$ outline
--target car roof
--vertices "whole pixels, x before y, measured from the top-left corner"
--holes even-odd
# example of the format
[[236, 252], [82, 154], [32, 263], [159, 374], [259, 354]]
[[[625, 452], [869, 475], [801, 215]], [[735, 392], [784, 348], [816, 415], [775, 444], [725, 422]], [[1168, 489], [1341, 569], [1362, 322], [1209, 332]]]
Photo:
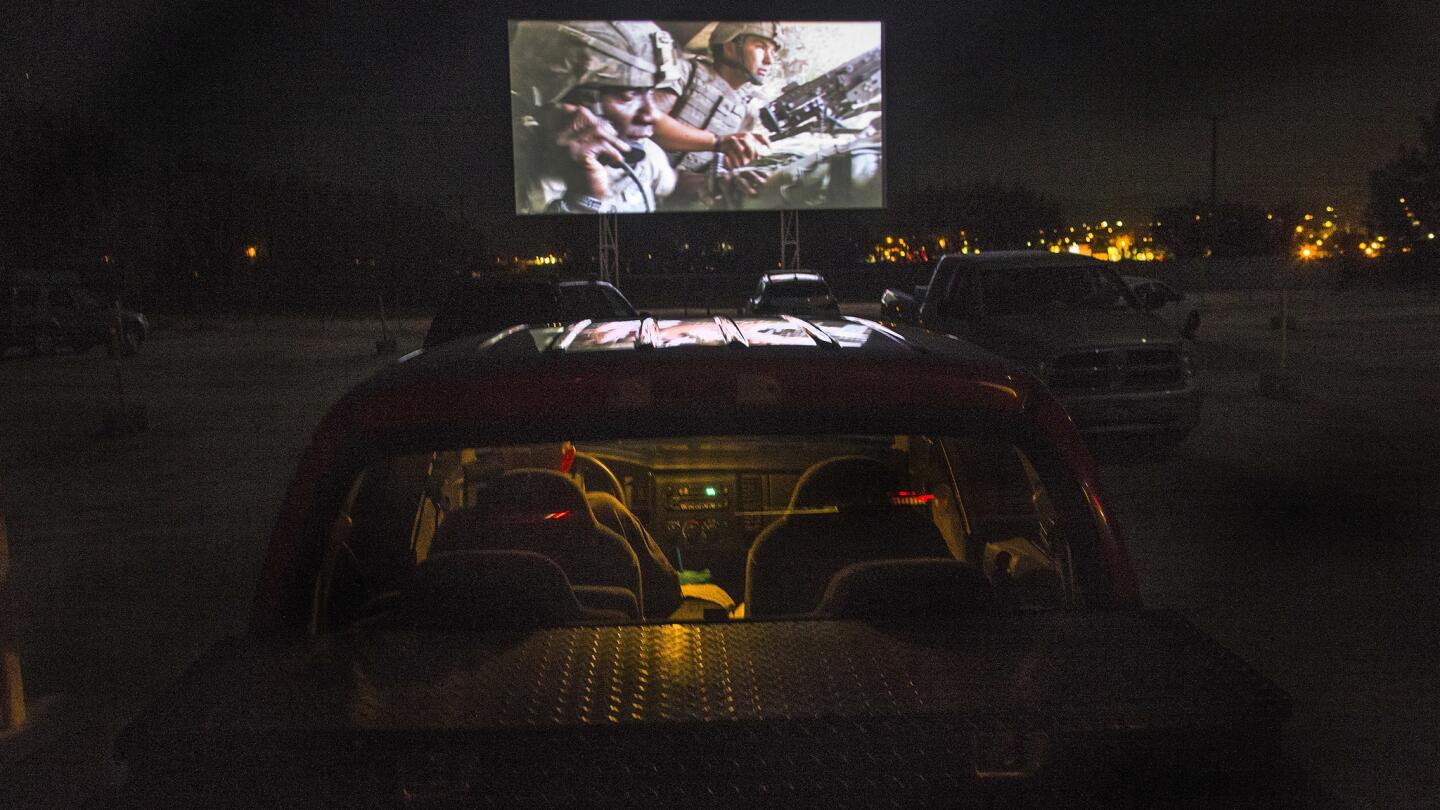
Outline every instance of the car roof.
[[[927, 354], [935, 350], [928, 342], [876, 321], [849, 316], [812, 320], [786, 315], [775, 316], [726, 316], [657, 319], [653, 317], [615, 320], [585, 320], [566, 324], [518, 325], [489, 336], [460, 339], [460, 347], [451, 351], [479, 357], [490, 355], [512, 358], [528, 355], [582, 355], [596, 352], [676, 350], [695, 351], [710, 349], [787, 349], [800, 352], [856, 350], [869, 354]], [[951, 339], [950, 351], [988, 362], [999, 360], [974, 346]], [[417, 356], [414, 352], [401, 361]]]
[[1035, 396], [1046, 398], [1042, 384], [999, 357], [954, 337], [851, 317], [810, 321], [790, 316], [638, 319], [513, 327], [486, 337], [466, 337], [410, 354], [351, 391], [332, 410], [326, 421], [347, 437], [342, 444], [433, 430], [515, 430], [531, 437], [562, 428], [569, 434], [623, 430], [654, 431], [658, 419], [689, 435], [752, 418], [756, 406], [775, 428], [813, 429], [832, 412], [838, 421], [863, 413], [868, 425], [900, 425], [924, 412], [984, 412], [999, 418], [1017, 418]]
[[1077, 254], [1065, 253], [1054, 253], [1036, 250], [1013, 250], [1009, 251], [991, 251], [964, 254], [956, 253], [947, 254], [941, 258], [943, 262], [990, 269], [1090, 266], [1094, 263], [1105, 264], [1102, 260]]
[[[516, 326], [488, 336], [463, 337], [435, 347], [413, 352], [349, 393], [344, 401], [369, 411], [378, 399], [431, 403], [424, 412], [447, 402], [474, 418], [515, 412], [534, 422], [573, 409], [577, 415], [589, 413], [578, 390], [592, 384], [614, 396], [607, 380], [664, 380], [667, 388], [682, 387], [681, 405], [718, 405], [702, 390], [712, 383], [733, 399], [735, 376], [761, 372], [805, 407], [827, 403], [883, 413], [887, 402], [899, 412], [909, 406], [951, 408], [956, 389], [980, 388], [1012, 402], [1000, 409], [1012, 413], [1043, 387], [1007, 361], [960, 339], [902, 325], [891, 326], [853, 316], [811, 321], [791, 316], [717, 318], [633, 319]], [[556, 405], [548, 408], [532, 403], [512, 411], [507, 403], [518, 402], [546, 390]], [[413, 428], [426, 417], [413, 413], [394, 421]], [[375, 429], [401, 413], [382, 407]], [[919, 392], [938, 386], [951, 393], [929, 400]], [[441, 390], [467, 394], [438, 395]]]
[[824, 283], [825, 279], [822, 275], [817, 273], [804, 271], [797, 271], [793, 272], [773, 273], [766, 273], [764, 277], [769, 282], [781, 283], [798, 281], [805, 282], [817, 282]]
[[593, 286], [614, 287], [610, 283], [595, 279], [561, 279], [556, 276], [502, 271], [486, 271], [457, 276], [453, 280], [453, 285], [478, 287], [495, 286], [522, 286], [526, 285], [556, 287], [562, 288], [584, 286]]

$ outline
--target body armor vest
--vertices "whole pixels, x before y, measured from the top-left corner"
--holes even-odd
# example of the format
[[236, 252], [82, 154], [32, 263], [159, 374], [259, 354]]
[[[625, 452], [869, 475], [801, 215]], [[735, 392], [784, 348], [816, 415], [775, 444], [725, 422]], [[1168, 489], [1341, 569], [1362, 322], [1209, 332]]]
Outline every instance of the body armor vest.
[[[672, 117], [694, 127], [722, 136], [738, 132], [751, 125], [750, 95], [732, 87], [717, 71], [709, 59], [701, 57], [689, 61], [687, 74], [681, 84], [679, 97], [670, 113]], [[678, 170], [702, 171], [714, 157], [714, 153], [705, 152], [671, 153], [672, 162]]]

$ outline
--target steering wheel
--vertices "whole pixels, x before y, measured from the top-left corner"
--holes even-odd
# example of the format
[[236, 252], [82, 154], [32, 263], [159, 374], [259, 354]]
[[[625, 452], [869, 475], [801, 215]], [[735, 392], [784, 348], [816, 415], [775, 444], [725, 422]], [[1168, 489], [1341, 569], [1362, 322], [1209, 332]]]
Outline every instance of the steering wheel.
[[624, 488], [617, 476], [605, 463], [591, 454], [576, 452], [574, 470], [580, 475], [585, 484], [587, 490], [593, 490], [592, 481], [598, 478], [601, 491], [607, 491], [618, 499], [622, 504], [626, 503]]

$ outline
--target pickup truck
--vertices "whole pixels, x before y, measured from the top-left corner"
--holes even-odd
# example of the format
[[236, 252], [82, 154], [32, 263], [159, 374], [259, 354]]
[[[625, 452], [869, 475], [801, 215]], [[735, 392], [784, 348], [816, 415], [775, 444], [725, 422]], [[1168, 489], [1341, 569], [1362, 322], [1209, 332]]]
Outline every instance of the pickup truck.
[[1180, 334], [1149, 312], [1105, 262], [1083, 256], [1030, 250], [944, 255], [937, 263], [927, 286], [918, 286], [913, 295], [889, 288], [881, 298], [882, 317], [958, 337], [1007, 359], [1036, 374], [1060, 400], [1080, 430], [1086, 437], [1151, 438], [1166, 443], [1179, 443], [1198, 422], [1203, 395]]
[[269, 540], [246, 635], [218, 643], [124, 730], [116, 748], [128, 776], [111, 807], [626, 807], [1210, 806], [1273, 806], [1286, 797], [1277, 743], [1291, 704], [1282, 691], [1174, 612], [1144, 609], [1136, 576], [1085, 443], [1044, 385], [961, 340], [857, 319], [722, 318], [583, 321], [466, 337], [409, 356], [344, 396], [314, 433]]

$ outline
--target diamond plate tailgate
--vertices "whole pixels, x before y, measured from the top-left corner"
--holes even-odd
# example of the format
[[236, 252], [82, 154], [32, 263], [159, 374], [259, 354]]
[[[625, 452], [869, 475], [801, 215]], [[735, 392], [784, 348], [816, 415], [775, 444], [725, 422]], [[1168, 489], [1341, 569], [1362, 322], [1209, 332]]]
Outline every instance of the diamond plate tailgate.
[[670, 804], [677, 800], [890, 805], [949, 803], [972, 792], [1072, 790], [1079, 782], [1107, 791], [1097, 774], [1119, 772], [1121, 782], [1260, 763], [1290, 710], [1283, 692], [1174, 613], [1024, 614], [921, 628], [880, 627], [856, 622], [794, 621], [556, 628], [502, 640], [401, 634], [284, 643], [238, 642], [218, 647], [124, 732], [119, 751], [132, 767], [131, 789], [161, 792], [163, 801], [218, 801], [244, 794], [251, 805], [334, 800], [341, 804], [592, 805]]

